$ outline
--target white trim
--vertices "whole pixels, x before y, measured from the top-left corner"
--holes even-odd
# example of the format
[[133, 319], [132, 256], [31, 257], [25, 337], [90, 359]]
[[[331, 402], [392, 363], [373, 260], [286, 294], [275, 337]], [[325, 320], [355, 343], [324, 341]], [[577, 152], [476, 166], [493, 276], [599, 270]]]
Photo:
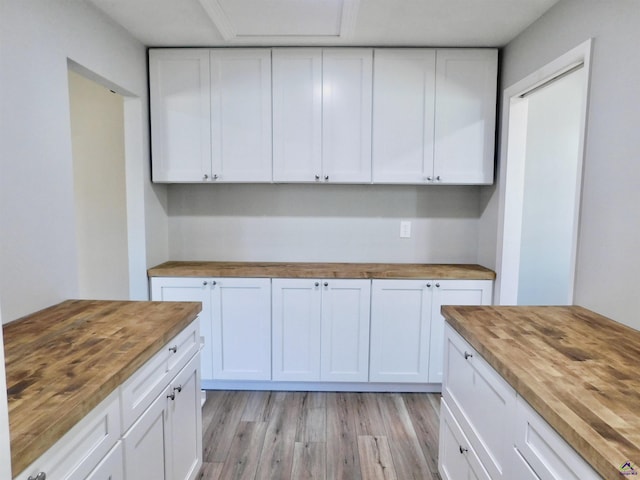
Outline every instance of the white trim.
[[198, 0], [226, 42], [233, 40], [238, 36], [233, 25], [221, 5], [217, 0]]
[[339, 37], [342, 39], [351, 39], [355, 32], [360, 4], [360, 0], [343, 0], [342, 14]]
[[346, 392], [397, 392], [404, 393], [408, 392], [413, 393], [440, 393], [442, 389], [442, 384], [438, 383], [426, 384], [428, 383], [371, 383], [365, 382], [361, 383], [351, 382], [293, 382], [271, 381], [233, 381], [211, 380], [201, 380], [201, 388], [204, 390], [253, 390], [276, 391], [316, 391], [323, 392], [327, 391]]
[[522, 193], [522, 186], [524, 179], [523, 150], [514, 150], [514, 145], [521, 145], [525, 142], [510, 142], [510, 134], [512, 140], [523, 133], [514, 128], [509, 115], [518, 115], [521, 125], [526, 125], [526, 100], [519, 97], [581, 63], [585, 66], [580, 72], [584, 75], [585, 84], [578, 157], [578, 168], [577, 177], [579, 184], [577, 189], [576, 208], [576, 219], [573, 232], [574, 250], [571, 261], [571, 282], [568, 303], [572, 303], [574, 290], [577, 253], [578, 249], [579, 214], [584, 150], [586, 135], [592, 39], [589, 39], [533, 73], [504, 90], [501, 133], [502, 143], [500, 154], [499, 206], [498, 215], [498, 236], [496, 256], [496, 267], [497, 275], [495, 291], [495, 305], [517, 304], [518, 274], [518, 263], [520, 244]]

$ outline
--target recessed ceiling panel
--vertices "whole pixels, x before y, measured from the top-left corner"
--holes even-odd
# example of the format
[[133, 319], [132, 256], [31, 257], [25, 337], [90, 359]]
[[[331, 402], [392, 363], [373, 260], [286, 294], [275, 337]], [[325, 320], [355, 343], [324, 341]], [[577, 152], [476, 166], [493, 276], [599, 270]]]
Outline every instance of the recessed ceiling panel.
[[340, 0], [204, 0], [208, 1], [217, 1], [233, 27], [236, 37], [251, 36], [340, 36], [341, 21], [344, 1]]

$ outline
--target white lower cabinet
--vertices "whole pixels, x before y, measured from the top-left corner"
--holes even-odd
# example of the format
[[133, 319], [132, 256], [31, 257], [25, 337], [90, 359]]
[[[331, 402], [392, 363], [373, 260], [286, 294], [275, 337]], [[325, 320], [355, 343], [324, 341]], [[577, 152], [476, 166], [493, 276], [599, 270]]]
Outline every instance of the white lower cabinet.
[[201, 324], [201, 333], [204, 344], [202, 352], [202, 380], [271, 380], [271, 280], [259, 278], [193, 278], [153, 277], [151, 281], [151, 299], [161, 301], [198, 301], [202, 303], [203, 309], [199, 316]]
[[487, 305], [491, 304], [492, 288], [492, 281], [488, 280], [373, 280], [372, 289], [371, 334], [371, 362], [370, 381], [389, 382], [442, 383], [444, 336], [444, 319], [440, 313], [441, 305]]
[[123, 451], [122, 442], [119, 441], [85, 480], [124, 480], [123, 459]]
[[368, 381], [368, 359], [370, 280], [272, 279], [273, 380], [288, 381]]
[[442, 478], [453, 480], [471, 478], [541, 480], [593, 480], [601, 478], [560, 436], [454, 329], [447, 325], [445, 329], [445, 359], [440, 426], [439, 469]]
[[130, 429], [123, 435], [125, 475], [127, 479], [144, 480], [193, 480], [200, 469], [202, 458], [202, 431], [199, 395], [198, 357], [194, 357], [160, 394]]

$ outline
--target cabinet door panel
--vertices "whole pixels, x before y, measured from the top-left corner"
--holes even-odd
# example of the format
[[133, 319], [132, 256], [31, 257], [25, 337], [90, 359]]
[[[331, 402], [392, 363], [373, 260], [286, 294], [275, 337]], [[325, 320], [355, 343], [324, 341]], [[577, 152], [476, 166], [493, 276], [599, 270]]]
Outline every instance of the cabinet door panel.
[[243, 279], [223, 278], [216, 280], [216, 284], [213, 288], [212, 305], [214, 340], [214, 370], [213, 374], [215, 379], [243, 380], [271, 380], [271, 295], [269, 279]]
[[197, 475], [202, 463], [202, 426], [199, 381], [197, 369], [198, 360], [196, 355], [184, 368], [171, 383], [171, 388], [176, 398], [169, 402], [169, 407], [173, 435], [170, 440], [172, 444], [172, 472], [170, 478], [176, 480], [193, 480]]
[[321, 294], [319, 280], [301, 279], [274, 279], [272, 283], [273, 307], [272, 324], [273, 380], [294, 381], [316, 381], [320, 379], [320, 347], [321, 319]]
[[153, 182], [202, 182], [205, 175], [211, 175], [210, 89], [209, 51], [204, 49], [154, 49], [149, 51], [149, 76], [151, 117], [152, 165]]
[[165, 448], [165, 440], [171, 437], [168, 408], [166, 396], [170, 393], [168, 386], [123, 437], [124, 451], [125, 475], [126, 479], [145, 480], [158, 480], [169, 479], [169, 474], [171, 470], [170, 457], [170, 450]]
[[212, 172], [218, 182], [270, 182], [272, 177], [271, 158], [271, 58], [269, 49], [213, 49], [211, 53], [211, 86]]
[[431, 308], [430, 303], [431, 296], [426, 286], [427, 281], [417, 280], [373, 280], [372, 285], [370, 375], [370, 381], [379, 382], [427, 382], [428, 376], [430, 317]]
[[321, 381], [343, 381], [366, 382], [368, 378], [370, 303], [370, 280], [334, 280], [323, 281], [322, 302], [321, 361]]
[[497, 50], [462, 49], [450, 50], [437, 50], [436, 74], [435, 148], [434, 163], [434, 175], [439, 176], [442, 183], [470, 184], [489, 184], [493, 182], [497, 62]]
[[323, 175], [328, 177], [328, 182], [361, 183], [369, 183], [371, 179], [371, 131], [372, 109], [372, 49], [324, 49], [323, 54], [323, 144], [322, 149]]
[[435, 67], [436, 55], [435, 50], [415, 49], [379, 49], [375, 51], [374, 66], [373, 117], [373, 181], [379, 183], [425, 183], [433, 174], [433, 155], [435, 88]]
[[429, 383], [441, 383], [443, 376], [444, 354], [444, 329], [445, 321], [440, 312], [442, 305], [490, 305], [492, 301], [492, 281], [488, 280], [437, 280], [432, 283], [433, 299], [432, 304], [431, 323], [430, 344]]
[[315, 182], [322, 172], [321, 158], [322, 126], [322, 49], [295, 49], [274, 49], [272, 53], [273, 69], [273, 180], [277, 182]]
[[211, 317], [212, 316], [210, 279], [202, 278], [191, 278], [153, 277], [151, 280], [151, 299], [155, 301], [196, 301], [202, 303], [202, 310], [198, 316], [201, 341], [203, 342], [203, 347], [201, 353], [201, 374], [202, 378], [208, 380], [213, 379], [213, 329]]

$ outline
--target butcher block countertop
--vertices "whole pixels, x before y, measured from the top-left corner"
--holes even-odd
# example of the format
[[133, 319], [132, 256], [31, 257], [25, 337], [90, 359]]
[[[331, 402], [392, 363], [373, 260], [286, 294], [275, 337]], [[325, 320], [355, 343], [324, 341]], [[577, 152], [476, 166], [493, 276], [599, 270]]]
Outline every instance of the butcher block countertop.
[[11, 446], [12, 468], [15, 476], [24, 470], [176, 335], [193, 321], [201, 309], [200, 303], [186, 302], [177, 303], [74, 300], [68, 300], [3, 326], [4, 336]]
[[177, 261], [170, 261], [149, 269], [148, 277], [234, 277], [257, 278], [313, 278], [330, 279], [334, 278], [349, 279], [450, 279], [495, 280], [495, 272], [479, 265], [463, 264], [434, 264], [374, 263], [307, 263], [219, 262]]
[[452, 327], [461, 334], [554, 429], [605, 479], [621, 478], [619, 466], [628, 461], [640, 466], [640, 332], [581, 307], [464, 307], [444, 306], [441, 311]]

